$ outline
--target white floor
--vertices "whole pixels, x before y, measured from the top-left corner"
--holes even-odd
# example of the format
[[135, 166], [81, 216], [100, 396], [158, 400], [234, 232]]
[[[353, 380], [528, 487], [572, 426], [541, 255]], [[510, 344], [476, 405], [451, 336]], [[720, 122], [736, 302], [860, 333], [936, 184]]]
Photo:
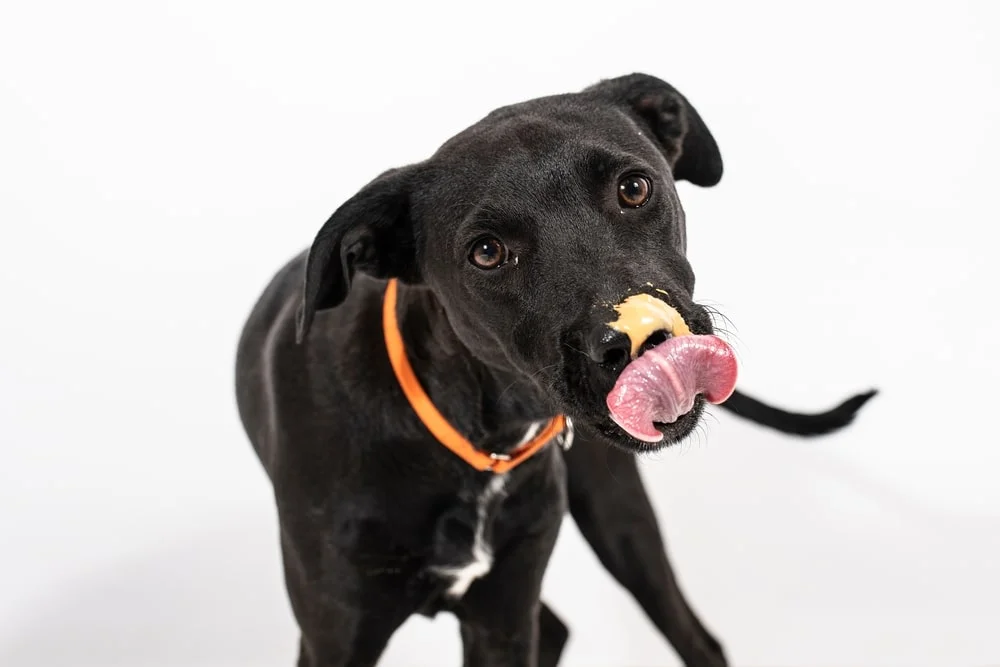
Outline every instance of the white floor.
[[[886, 404], [874, 403], [852, 434], [809, 445], [784, 440], [723, 417], [711, 431], [711, 443], [662, 456], [644, 468], [665, 525], [675, 566], [690, 599], [739, 665], [996, 665], [999, 591], [996, 562], [1000, 549], [1000, 519], [968, 513], [937, 511], [863, 472], [836, 453], [885, 420]], [[146, 507], [102, 508], [62, 507], [50, 511], [87, 525], [45, 536], [34, 557], [20, 539], [11, 542], [4, 559], [23, 573], [8, 579], [0, 617], [0, 664], [15, 667], [237, 665], [291, 665], [296, 638], [281, 583], [273, 516], [261, 479], [238, 494], [243, 507], [189, 495]], [[573, 666], [679, 664], [633, 603], [602, 570], [568, 521], [546, 581], [546, 597], [573, 629], [565, 664]], [[434, 620], [413, 619], [395, 637], [385, 657], [386, 666], [459, 664], [457, 629], [450, 617]], [[231, 454], [239, 462], [242, 453], [237, 444]]]

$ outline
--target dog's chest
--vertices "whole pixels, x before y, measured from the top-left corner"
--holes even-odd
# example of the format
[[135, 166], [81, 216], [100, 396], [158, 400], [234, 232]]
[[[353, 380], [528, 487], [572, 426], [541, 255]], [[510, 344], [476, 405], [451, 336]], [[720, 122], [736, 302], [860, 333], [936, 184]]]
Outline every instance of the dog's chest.
[[459, 502], [440, 516], [435, 526], [433, 555], [428, 567], [428, 572], [446, 582], [445, 596], [452, 599], [460, 599], [475, 580], [488, 574], [493, 565], [492, 526], [493, 520], [505, 494], [506, 475], [494, 475], [471, 502]]

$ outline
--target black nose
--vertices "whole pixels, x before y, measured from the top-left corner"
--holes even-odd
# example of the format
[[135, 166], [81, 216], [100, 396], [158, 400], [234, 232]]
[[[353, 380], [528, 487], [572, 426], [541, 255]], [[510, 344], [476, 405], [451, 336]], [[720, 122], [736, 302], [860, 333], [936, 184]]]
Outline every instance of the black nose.
[[594, 328], [590, 334], [588, 342], [588, 349], [589, 357], [595, 362], [611, 366], [623, 365], [629, 358], [631, 353], [631, 340], [627, 335], [605, 324], [602, 324]]

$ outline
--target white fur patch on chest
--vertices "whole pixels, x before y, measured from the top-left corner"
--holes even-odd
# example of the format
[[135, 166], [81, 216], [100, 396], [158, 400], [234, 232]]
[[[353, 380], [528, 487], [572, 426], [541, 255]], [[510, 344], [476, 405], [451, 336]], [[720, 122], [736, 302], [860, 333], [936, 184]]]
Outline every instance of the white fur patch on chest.
[[438, 567], [434, 569], [435, 573], [452, 581], [446, 592], [446, 596], [457, 599], [464, 596], [473, 581], [486, 575], [493, 565], [493, 554], [491, 545], [485, 540], [485, 531], [489, 505], [495, 497], [503, 492], [506, 480], [506, 475], [494, 475], [477, 498], [477, 519], [469, 561], [462, 566]]

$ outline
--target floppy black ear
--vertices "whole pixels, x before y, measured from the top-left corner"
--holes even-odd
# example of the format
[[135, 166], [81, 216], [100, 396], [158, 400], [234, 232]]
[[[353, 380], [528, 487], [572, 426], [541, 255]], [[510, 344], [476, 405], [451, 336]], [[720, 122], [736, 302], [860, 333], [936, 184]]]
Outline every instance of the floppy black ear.
[[636, 73], [616, 78], [604, 80], [584, 90], [623, 107], [639, 122], [649, 128], [658, 141], [672, 169], [675, 180], [686, 180], [700, 186], [713, 186], [720, 181], [723, 171], [722, 157], [715, 140], [693, 106], [671, 85], [655, 77], [640, 73]]
[[301, 342], [308, 333], [316, 312], [338, 306], [346, 296], [355, 272], [360, 271], [378, 277], [396, 277], [407, 282], [419, 281], [416, 257], [415, 229], [410, 214], [409, 182], [412, 172], [408, 169], [394, 169], [381, 174], [338, 208], [318, 232], [308, 253], [302, 299], [297, 321], [297, 341]]

